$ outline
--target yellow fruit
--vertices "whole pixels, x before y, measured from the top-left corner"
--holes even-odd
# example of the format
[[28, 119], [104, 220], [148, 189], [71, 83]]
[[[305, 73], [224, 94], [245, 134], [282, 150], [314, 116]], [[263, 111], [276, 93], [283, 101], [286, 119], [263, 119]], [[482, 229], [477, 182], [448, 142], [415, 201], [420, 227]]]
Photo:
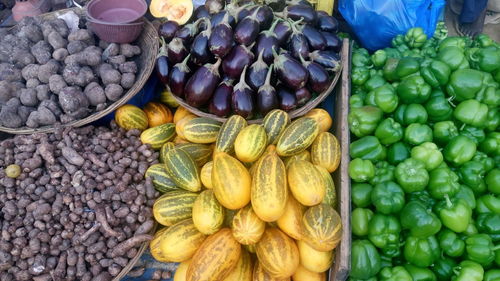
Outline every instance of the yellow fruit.
[[197, 118], [195, 115], [191, 114], [185, 116], [181, 119], [176, 122], [176, 128], [175, 126], [177, 136], [181, 137], [181, 138], [185, 139], [184, 132], [184, 127], [186, 123], [193, 119]]
[[180, 263], [175, 272], [173, 281], [186, 281], [186, 278], [187, 270], [191, 262], [191, 260], [188, 260], [181, 263]]
[[183, 130], [184, 138], [189, 141], [195, 143], [205, 144], [209, 144], [215, 142], [221, 127], [221, 123], [215, 120], [209, 118], [200, 117], [189, 120], [183, 126]]
[[295, 281], [326, 281], [326, 273], [324, 272], [320, 273], [314, 272], [308, 270], [302, 266], [299, 265], [299, 266], [294, 274], [293, 273], [292, 280]]
[[256, 161], [260, 157], [264, 151], [266, 147], [267, 143], [267, 138], [265, 130], [261, 125], [256, 124], [252, 124], [242, 129], [236, 138], [234, 148], [237, 157], [240, 161], [248, 163]]
[[151, 254], [155, 260], [162, 262], [168, 262], [163, 255], [161, 251], [160, 244], [160, 243], [162, 239], [162, 235], [166, 232], [167, 228], [162, 228], [155, 233], [153, 240], [150, 241], [149, 248]]
[[287, 168], [292, 161], [297, 160], [302, 160], [306, 161], [311, 162], [311, 155], [309, 151], [306, 150], [302, 152], [292, 156], [284, 158], [284, 160], [283, 161], [286, 167]]
[[212, 178], [213, 190], [218, 201], [226, 208], [235, 210], [246, 206], [250, 201], [251, 179], [249, 172], [241, 162], [227, 154], [223, 152], [218, 152], [215, 156], [213, 161]]
[[334, 172], [338, 167], [340, 162], [341, 154], [340, 145], [336, 137], [332, 134], [328, 132], [321, 132], [317, 137], [312, 145], [311, 150], [311, 160], [313, 164], [323, 167], [330, 173]]
[[179, 190], [177, 191], [173, 191], [167, 192], [160, 197], [156, 200], [153, 206], [153, 214], [156, 221], [161, 224], [166, 226], [170, 226], [180, 221], [182, 221], [192, 216], [192, 207], [198, 195], [197, 193], [190, 192], [183, 190]]
[[324, 204], [319, 204], [321, 205], [314, 206], [308, 209], [305, 213], [303, 219], [303, 241], [309, 244], [310, 246], [319, 251], [331, 251], [339, 244], [342, 237], [342, 225], [340, 216], [331, 206]]
[[280, 135], [282, 134], [285, 129], [290, 123], [290, 118], [287, 112], [279, 109], [274, 109], [267, 114], [264, 118], [263, 123], [266, 133], [268, 137], [268, 144], [276, 144]]
[[298, 249], [299, 249], [300, 263], [303, 267], [310, 271], [319, 273], [327, 271], [332, 265], [334, 259], [334, 255], [333, 251], [328, 251], [324, 252], [316, 250], [303, 241], [297, 241]]
[[179, 106], [176, 110], [174, 114], [173, 121], [176, 124], [181, 120], [188, 116], [192, 116], [191, 115], [196, 117], [195, 115], [190, 112], [190, 111], [185, 108], [181, 106]]
[[172, 262], [181, 262], [190, 259], [201, 245], [207, 236], [198, 231], [193, 223], [192, 219], [186, 219], [168, 228], [161, 237], [160, 245], [161, 253], [165, 260]]
[[154, 102], [150, 102], [145, 105], [143, 109], [146, 114], [148, 118], [148, 124], [150, 128], [158, 126], [167, 123], [171, 123], [173, 120], [173, 115], [170, 109], [165, 105], [160, 103]]
[[256, 252], [258, 259], [265, 271], [269, 273], [272, 277], [281, 278], [286, 278], [292, 276], [299, 264], [299, 254], [298, 249], [293, 239], [288, 236], [277, 228], [267, 228], [261, 239], [257, 244], [256, 248]]
[[273, 277], [263, 269], [262, 265], [257, 261], [254, 266], [253, 277], [253, 281], [289, 281], [291, 280], [290, 277], [282, 278], [277, 278]]
[[193, 205], [193, 220], [194, 224], [199, 231], [204, 234], [209, 235], [214, 233], [218, 231], [222, 226], [224, 218], [224, 209], [218, 202], [215, 197], [212, 190], [205, 190], [199, 194]]
[[164, 123], [166, 124], [159, 125], [155, 127], [150, 128], [143, 131], [140, 136], [141, 142], [144, 144], [149, 144], [152, 148], [156, 150], [160, 149], [163, 145], [173, 139], [175, 135], [175, 124], [171, 123]]
[[240, 258], [234, 269], [231, 272], [224, 280], [225, 281], [252, 281], [252, 277], [253, 265], [252, 260], [250, 254], [246, 251], [242, 249], [241, 252]]
[[292, 122], [283, 132], [280, 136], [277, 143], [276, 148], [278, 155], [283, 156], [291, 156], [299, 153], [305, 150], [313, 143], [319, 132], [319, 127], [317, 123], [314, 119], [307, 117], [302, 117]]
[[293, 196], [289, 196], [286, 205], [284, 214], [277, 220], [278, 227], [288, 235], [296, 240], [300, 240], [302, 237], [302, 220], [306, 207], [300, 204]]
[[168, 89], [166, 89], [160, 93], [160, 101], [165, 104], [172, 108], [176, 108], [179, 107], [179, 103], [177, 101], [173, 96], [173, 93]]
[[316, 166], [317, 169], [320, 173], [321, 174], [325, 184], [326, 189], [326, 193], [324, 198], [322, 202], [331, 206], [335, 209], [337, 205], [337, 197], [335, 185], [332, 176], [326, 169], [322, 167]]
[[316, 120], [319, 126], [320, 132], [325, 132], [329, 131], [331, 127], [333, 122], [331, 117], [327, 111], [323, 109], [317, 108], [315, 108], [308, 112], [305, 116], [308, 117], [312, 118]]
[[5, 175], [10, 178], [17, 178], [21, 173], [21, 168], [19, 165], [15, 164], [10, 164], [12, 165], [8, 165], [5, 169]]
[[119, 127], [123, 128], [127, 130], [135, 129], [144, 130], [148, 127], [148, 118], [146, 114], [143, 110], [136, 106], [127, 104], [118, 108], [115, 113], [115, 120]]
[[202, 168], [200, 174], [200, 176], [203, 186], [209, 189], [211, 189], [213, 188], [212, 179], [212, 175], [213, 161], [208, 161]]
[[308, 206], [313, 206], [321, 203], [325, 196], [326, 190], [325, 183], [320, 173], [312, 163], [301, 160], [296, 160], [290, 163], [287, 171], [289, 187], [295, 199], [303, 205]]
[[184, 24], [190, 19], [193, 12], [193, 2], [189, 0], [152, 0], [149, 7], [149, 10], [154, 17], [159, 18], [165, 18], [169, 20], [177, 22], [180, 26]]
[[215, 151], [224, 152], [231, 154], [234, 152], [235, 141], [238, 135], [243, 128], [247, 126], [247, 122], [244, 118], [239, 115], [233, 115], [227, 119], [223, 124], [219, 133], [215, 145]]
[[250, 204], [245, 207], [241, 209], [237, 212], [233, 218], [232, 223], [232, 229], [234, 238], [241, 244], [246, 245], [254, 244], [258, 242], [262, 236], [264, 232], [266, 227], [265, 222], [260, 219], [255, 213], [252, 208]]

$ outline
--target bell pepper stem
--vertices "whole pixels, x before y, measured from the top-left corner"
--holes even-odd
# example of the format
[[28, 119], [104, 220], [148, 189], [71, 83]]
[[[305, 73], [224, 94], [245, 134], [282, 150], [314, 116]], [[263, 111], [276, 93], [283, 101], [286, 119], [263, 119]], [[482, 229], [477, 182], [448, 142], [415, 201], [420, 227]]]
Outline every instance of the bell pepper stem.
[[453, 101], [455, 98], [455, 96], [452, 96], [447, 99], [447, 100], [450, 105], [455, 108], [456, 106], [453, 102]]
[[459, 130], [461, 131], [465, 128], [466, 124], [464, 123], [463, 123], [460, 128]]
[[493, 251], [495, 251], [500, 250], [500, 244], [498, 245], [497, 245], [493, 247]]
[[446, 204], [447, 208], [452, 208], [453, 206], [453, 205], [447, 193], [446, 195], [445, 193], [444, 197], [446, 201]]

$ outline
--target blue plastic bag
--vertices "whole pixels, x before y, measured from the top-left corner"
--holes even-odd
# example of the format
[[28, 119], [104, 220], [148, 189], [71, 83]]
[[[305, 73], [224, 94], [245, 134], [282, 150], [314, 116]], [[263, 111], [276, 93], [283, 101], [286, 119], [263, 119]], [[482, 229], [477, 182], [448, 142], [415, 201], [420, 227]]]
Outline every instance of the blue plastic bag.
[[362, 46], [372, 51], [384, 48], [389, 47], [392, 38], [399, 34], [405, 34], [407, 30], [413, 27], [422, 27], [428, 37], [432, 37], [439, 17], [445, 4], [445, 0], [340, 0], [339, 5], [339, 10], [345, 19], [349, 24], [360, 41]]

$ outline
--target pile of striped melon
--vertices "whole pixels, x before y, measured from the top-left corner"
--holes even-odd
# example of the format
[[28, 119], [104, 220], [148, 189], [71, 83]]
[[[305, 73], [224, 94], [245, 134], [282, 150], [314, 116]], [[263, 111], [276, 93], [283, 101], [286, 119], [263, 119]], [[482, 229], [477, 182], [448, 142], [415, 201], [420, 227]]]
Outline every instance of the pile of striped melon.
[[148, 169], [146, 176], [151, 177], [156, 189], [163, 193], [153, 207], [154, 218], [164, 227], [158, 231], [150, 245], [151, 255], [160, 262], [181, 262], [175, 274], [175, 281], [245, 281], [284, 280], [307, 281], [326, 280], [326, 271], [331, 267], [333, 260], [333, 251], [340, 241], [342, 227], [340, 217], [336, 211], [336, 192], [331, 173], [337, 169], [340, 159], [340, 146], [335, 136], [328, 132], [333, 121], [325, 110], [315, 109], [307, 115], [292, 122], [286, 112], [279, 110], [272, 111], [266, 116], [262, 125], [249, 125], [241, 116], [232, 116], [223, 124], [207, 118], [199, 118], [179, 107], [174, 116], [174, 124], [166, 124], [145, 130], [142, 137], [143, 141], [160, 150], [160, 164], [155, 164]]

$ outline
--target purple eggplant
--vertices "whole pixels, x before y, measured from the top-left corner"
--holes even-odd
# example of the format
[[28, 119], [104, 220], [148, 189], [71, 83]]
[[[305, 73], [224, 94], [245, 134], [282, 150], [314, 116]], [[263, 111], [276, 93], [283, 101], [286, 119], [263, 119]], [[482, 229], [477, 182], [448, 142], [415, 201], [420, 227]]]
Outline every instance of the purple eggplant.
[[260, 25], [257, 19], [257, 15], [258, 9], [256, 9], [251, 16], [245, 18], [238, 22], [235, 28], [234, 33], [234, 37], [235, 41], [239, 43], [247, 46], [253, 43], [256, 39], [259, 34], [260, 29]]
[[228, 17], [227, 22], [228, 22], [230, 26], [234, 26], [236, 21], [235, 20], [234, 16], [231, 15], [228, 11], [224, 10], [212, 16], [211, 21], [212, 28], [216, 27], [217, 26], [222, 23], [227, 14]]
[[287, 43], [290, 36], [292, 32], [292, 30], [291, 26], [289, 22], [285, 20], [279, 20], [274, 30], [280, 46], [285, 46]]
[[327, 44], [326, 41], [325, 37], [316, 29], [312, 26], [308, 24], [307, 24], [303, 26], [302, 25], [301, 31], [307, 39], [308, 42], [310, 47], [314, 50], [323, 50], [325, 49]]
[[286, 3], [288, 6], [299, 5], [303, 5], [311, 7], [313, 7], [311, 3], [307, 0], [290, 0], [286, 1]]
[[301, 61], [303, 66], [307, 69], [309, 76], [308, 85], [314, 92], [319, 93], [323, 93], [329, 87], [331, 83], [331, 79], [328, 73], [323, 66], [315, 62], [310, 61], [306, 61], [301, 57]]
[[221, 59], [219, 59], [213, 64], [207, 64], [197, 69], [187, 82], [184, 91], [187, 103], [192, 106], [197, 107], [205, 106], [212, 96], [214, 91], [218, 84], [220, 80], [219, 67], [221, 63]]
[[292, 32], [288, 40], [288, 49], [291, 53], [293, 57], [299, 59], [300, 56], [304, 57], [308, 57], [309, 55], [310, 50], [309, 48], [309, 44], [306, 37], [300, 30], [297, 26], [298, 22], [295, 22], [291, 24], [292, 30]]
[[278, 100], [275, 88], [271, 84], [271, 77], [272, 73], [273, 65], [271, 65], [268, 71], [265, 82], [258, 90], [256, 97], [256, 105], [257, 109], [262, 116], [266, 115], [270, 111], [273, 109], [278, 108], [279, 104], [278, 105]]
[[275, 67], [277, 76], [280, 81], [288, 87], [295, 90], [302, 88], [306, 85], [308, 78], [308, 74], [307, 69], [304, 68], [301, 63], [288, 54], [284, 53], [278, 55], [274, 52], [275, 57], [274, 62]]
[[189, 61], [190, 55], [189, 55], [180, 63], [175, 64], [172, 68], [169, 75], [169, 85], [171, 92], [177, 96], [184, 98], [184, 88], [187, 81], [191, 73], [191, 69], [188, 67], [187, 62]]
[[252, 45], [248, 47], [241, 45], [236, 45], [231, 51], [222, 61], [222, 67], [224, 74], [231, 78], [235, 79], [240, 76], [244, 68], [248, 66], [252, 63], [254, 59], [254, 55], [251, 51]]
[[179, 28], [179, 25], [174, 21], [166, 21], [159, 26], [158, 35], [164, 39], [166, 43], [169, 43], [175, 36], [175, 34]]
[[255, 4], [251, 3], [253, 4], [245, 4], [241, 6], [234, 6], [234, 8], [232, 9], [230, 9], [230, 14], [231, 14], [236, 18], [236, 22], [238, 22], [238, 23], [244, 19], [252, 14], [254, 10], [253, 8], [256, 7]]
[[213, 57], [209, 50], [208, 43], [209, 39], [211, 35], [211, 27], [210, 22], [207, 22], [208, 26], [206, 30], [198, 34], [193, 41], [190, 47], [191, 60], [195, 64], [200, 66], [205, 64], [211, 62]]
[[252, 117], [252, 113], [254, 108], [254, 104], [253, 99], [254, 91], [246, 84], [245, 80], [247, 67], [245, 67], [240, 77], [240, 81], [234, 86], [234, 90], [232, 94], [231, 101], [232, 108], [235, 113], [245, 118], [249, 118]]
[[224, 7], [225, 1], [223, 0], [206, 0], [205, 5], [204, 5], [207, 10], [209, 13], [210, 14], [215, 14], [221, 11]]
[[276, 13], [277, 16], [284, 18], [288, 18], [292, 20], [297, 21], [301, 19], [306, 23], [312, 24], [314, 25], [315, 24], [317, 20], [317, 16], [316, 12], [312, 6], [302, 5], [303, 4], [300, 4], [296, 5], [288, 6], [282, 11], [284, 12]]
[[326, 69], [329, 71], [337, 72], [340, 68], [340, 57], [337, 53], [330, 51], [325, 51], [315, 51], [310, 53], [310, 59], [315, 62], [321, 65]]
[[285, 111], [288, 112], [296, 108], [297, 106], [297, 100], [295, 94], [290, 91], [281, 85], [282, 86], [278, 86], [278, 93], [277, 91], [279, 102], [279, 108]]
[[318, 11], [318, 16], [317, 25], [316, 25], [319, 30], [334, 33], [338, 32], [339, 24], [338, 20], [331, 16], [327, 14], [319, 14], [319, 12]]
[[297, 106], [302, 106], [304, 105], [311, 99], [312, 95], [310, 91], [307, 88], [303, 87], [305, 88], [301, 88], [295, 91], [295, 95], [297, 102]]
[[322, 31], [321, 33], [324, 37], [326, 41], [326, 48], [327, 50], [331, 50], [335, 52], [339, 52], [341, 50], [342, 42], [338, 36], [332, 33]]
[[249, 86], [255, 91], [256, 91], [265, 83], [266, 75], [268, 72], [268, 64], [266, 64], [263, 60], [263, 53], [262, 50], [259, 54], [258, 59], [248, 68], [246, 80]]
[[184, 26], [177, 30], [176, 34], [175, 32], [175, 37], [182, 39], [184, 43], [189, 44], [198, 33], [200, 30], [200, 23], [207, 20], [207, 18], [200, 18], [194, 22], [189, 24], [184, 25]]
[[167, 55], [169, 59], [169, 61], [173, 64], [175, 64], [183, 61], [183, 59], [187, 56], [188, 52], [188, 51], [184, 45], [182, 39], [176, 37], [168, 44], [167, 51]]
[[220, 83], [216, 89], [212, 97], [208, 108], [209, 112], [216, 115], [220, 117], [227, 117], [231, 112], [231, 98], [233, 91], [233, 80], [227, 80]]
[[260, 6], [257, 10], [257, 21], [259, 22], [261, 30], [265, 30], [269, 28], [273, 22], [274, 16], [273, 10], [268, 6]]
[[273, 49], [276, 50], [279, 48], [279, 42], [274, 31], [278, 22], [276, 19], [270, 29], [262, 32], [261, 33], [258, 38], [255, 52], [261, 54], [259, 53], [263, 52], [263, 60], [268, 64], [273, 62], [274, 58], [272, 51]]
[[228, 22], [229, 14], [227, 13], [224, 17], [223, 21], [218, 25], [212, 28], [212, 32], [208, 44], [210, 51], [217, 57], [222, 58], [226, 56], [230, 51], [234, 43], [233, 38], [233, 32], [232, 28]]
[[195, 9], [193, 13], [193, 19], [196, 20], [200, 19], [201, 18], [210, 18], [210, 14], [206, 7], [203, 5]]
[[264, 3], [268, 6], [275, 12], [279, 12], [283, 11], [283, 10], [286, 6], [286, 1], [284, 0], [265, 0]]
[[161, 83], [165, 84], [164, 85], [168, 84], [169, 78], [168, 80], [169, 74], [169, 63], [167, 55], [167, 45], [164, 39], [160, 38], [161, 43], [161, 47], [158, 55], [157, 56], [155, 64], [155, 71]]

